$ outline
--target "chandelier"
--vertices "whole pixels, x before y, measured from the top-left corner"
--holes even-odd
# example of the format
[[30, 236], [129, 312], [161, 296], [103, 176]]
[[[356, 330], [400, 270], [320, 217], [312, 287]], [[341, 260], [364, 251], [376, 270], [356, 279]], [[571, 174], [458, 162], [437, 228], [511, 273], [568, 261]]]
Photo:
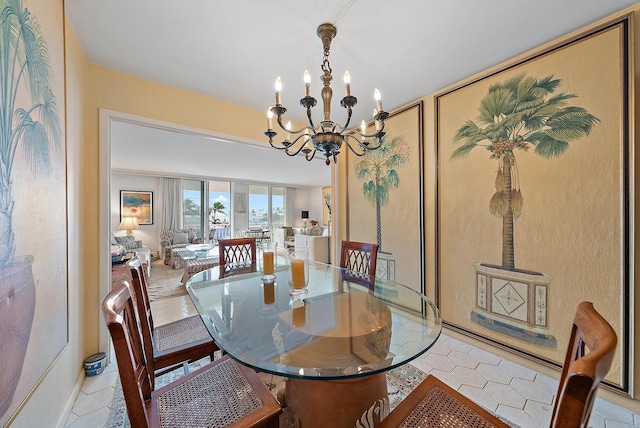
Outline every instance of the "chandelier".
[[[309, 125], [296, 131], [291, 131], [291, 121], [283, 126], [283, 117], [287, 109], [281, 105], [281, 95], [282, 83], [280, 77], [276, 80], [275, 88], [276, 105], [267, 111], [268, 129], [264, 133], [269, 139], [270, 145], [274, 148], [285, 151], [286, 155], [293, 156], [303, 152], [307, 161], [311, 161], [319, 150], [324, 156], [326, 165], [330, 165], [331, 159], [336, 163], [343, 143], [357, 156], [363, 156], [367, 151], [378, 149], [382, 144], [382, 138], [385, 134], [384, 129], [384, 120], [388, 118], [389, 114], [383, 111], [380, 92], [375, 88], [374, 95], [376, 102], [376, 108], [373, 113], [376, 132], [372, 134], [366, 134], [366, 125], [363, 119], [359, 130], [355, 128], [350, 129], [349, 125], [352, 115], [352, 109], [357, 103], [357, 98], [350, 94], [350, 76], [347, 70], [344, 75], [345, 95], [340, 102], [341, 106], [347, 110], [347, 116], [345, 124], [341, 125], [331, 120], [331, 101], [333, 92], [330, 85], [332, 78], [332, 70], [329, 61], [330, 45], [337, 32], [334, 25], [326, 23], [318, 26], [317, 33], [323, 44], [323, 61], [321, 65], [323, 86], [321, 93], [324, 109], [324, 118], [317, 127], [312, 120], [311, 110], [317, 103], [316, 99], [310, 96], [310, 75], [308, 71], [304, 72], [305, 97], [300, 100], [300, 104], [306, 111]], [[286, 138], [278, 145], [274, 145], [273, 139], [277, 134], [272, 128], [274, 114], [281, 130], [285, 132]], [[292, 135], [296, 136], [292, 142]]]

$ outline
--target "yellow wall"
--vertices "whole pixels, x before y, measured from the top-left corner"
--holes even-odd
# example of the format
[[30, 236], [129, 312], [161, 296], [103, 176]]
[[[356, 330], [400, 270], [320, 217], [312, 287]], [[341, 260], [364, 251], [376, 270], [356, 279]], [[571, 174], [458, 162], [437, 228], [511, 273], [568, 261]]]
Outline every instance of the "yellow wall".
[[[106, 109], [234, 136], [263, 143], [264, 113], [134, 77], [88, 63], [71, 28], [67, 25], [66, 35], [68, 200], [69, 238], [69, 308], [70, 342], [13, 422], [15, 427], [51, 426], [60, 419], [77, 382], [82, 380], [82, 362], [85, 357], [99, 351], [98, 337], [102, 319], [99, 307], [101, 297], [99, 293], [99, 183], [101, 175], [110, 173], [99, 169], [99, 108]], [[425, 116], [425, 207], [427, 290], [430, 296], [434, 296], [434, 204], [435, 150], [433, 125], [434, 121], [433, 95], [423, 97]], [[640, 412], [640, 401], [625, 399], [616, 394], [601, 390], [603, 397]], [[523, 359], [522, 363], [557, 377], [557, 373]], [[636, 344], [640, 339], [639, 330], [635, 328], [634, 337]], [[638, 70], [638, 48], [635, 48], [636, 75]], [[634, 381], [635, 390], [640, 390], [640, 379]], [[335, 213], [333, 223], [340, 225], [339, 217]], [[640, 359], [636, 351], [635, 366], [639, 366]], [[640, 46], [640, 40], [636, 34], [636, 46]], [[640, 304], [640, 297], [636, 297], [636, 304]], [[639, 13], [640, 5], [633, 9]], [[635, 101], [639, 97], [636, 90]]]

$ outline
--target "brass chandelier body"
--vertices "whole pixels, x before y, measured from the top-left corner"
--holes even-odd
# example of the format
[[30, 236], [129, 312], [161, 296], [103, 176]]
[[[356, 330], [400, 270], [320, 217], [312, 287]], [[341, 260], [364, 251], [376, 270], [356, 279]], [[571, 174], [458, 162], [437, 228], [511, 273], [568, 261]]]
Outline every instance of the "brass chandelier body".
[[[333, 92], [330, 85], [332, 78], [332, 71], [329, 61], [330, 45], [337, 32], [335, 26], [326, 23], [320, 25], [316, 31], [322, 41], [324, 54], [321, 68], [323, 73], [321, 77], [323, 84], [321, 93], [324, 109], [323, 114], [324, 118], [317, 127], [311, 118], [311, 110], [317, 103], [316, 99], [309, 95], [309, 73], [305, 73], [306, 96], [300, 100], [300, 105], [306, 109], [309, 125], [296, 131], [290, 131], [290, 121], [286, 128], [282, 122], [287, 109], [280, 104], [280, 77], [276, 83], [276, 105], [270, 108], [268, 115], [268, 130], [264, 132], [273, 148], [284, 150], [287, 155], [294, 156], [302, 152], [308, 161], [312, 160], [317, 152], [321, 152], [325, 157], [325, 164], [330, 165], [332, 159], [336, 164], [338, 155], [344, 143], [356, 156], [363, 156], [367, 151], [378, 149], [382, 144], [382, 138], [385, 134], [384, 129], [384, 121], [388, 118], [389, 114], [383, 111], [379, 93], [376, 88], [377, 108], [374, 112], [374, 117], [376, 132], [372, 134], [365, 134], [366, 128], [363, 120], [360, 131], [355, 128], [349, 129], [349, 125], [352, 115], [352, 109], [357, 103], [357, 98], [350, 94], [350, 76], [345, 72], [345, 84], [346, 94], [339, 104], [347, 110], [347, 118], [345, 124], [341, 125], [331, 120], [331, 103]], [[279, 145], [274, 145], [273, 139], [277, 134], [272, 128], [272, 115], [276, 116], [278, 125], [286, 134], [286, 138]], [[291, 134], [297, 137], [291, 141]]]

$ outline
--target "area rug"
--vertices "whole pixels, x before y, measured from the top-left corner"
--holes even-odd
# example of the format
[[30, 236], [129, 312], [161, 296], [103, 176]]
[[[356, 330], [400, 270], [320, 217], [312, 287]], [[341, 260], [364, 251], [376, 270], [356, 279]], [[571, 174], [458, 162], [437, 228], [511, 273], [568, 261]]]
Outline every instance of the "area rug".
[[[402, 366], [387, 372], [386, 378], [390, 404], [391, 411], [426, 377], [425, 373], [409, 364], [406, 364]], [[129, 428], [130, 426], [126, 413], [126, 408], [121, 385], [118, 378], [115, 388], [114, 397], [108, 422], [106, 428]], [[259, 374], [267, 387], [268, 387], [275, 397], [277, 393], [284, 385], [284, 378], [264, 373]], [[156, 378], [156, 389], [169, 383], [183, 376], [183, 371], [180, 369]], [[198, 367], [191, 365], [191, 370], [197, 369]]]
[[150, 301], [182, 295], [186, 295], [187, 293], [186, 289], [182, 283], [181, 278], [183, 274], [183, 269], [173, 269], [166, 265], [164, 265], [162, 260], [159, 260], [152, 263], [152, 273], [147, 283], [148, 285], [147, 289], [148, 291]]

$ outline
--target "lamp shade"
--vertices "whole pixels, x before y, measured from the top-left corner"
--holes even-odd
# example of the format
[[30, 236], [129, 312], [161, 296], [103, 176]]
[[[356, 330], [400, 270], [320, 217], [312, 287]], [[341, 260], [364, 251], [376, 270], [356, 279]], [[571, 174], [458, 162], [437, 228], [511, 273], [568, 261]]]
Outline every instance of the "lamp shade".
[[119, 226], [120, 231], [121, 230], [125, 230], [127, 231], [127, 235], [131, 235], [133, 230], [139, 229], [139, 226], [138, 221], [136, 217], [123, 217]]
[[304, 219], [308, 219], [309, 217], [309, 211], [303, 211], [305, 210], [301, 211], [301, 218]]

